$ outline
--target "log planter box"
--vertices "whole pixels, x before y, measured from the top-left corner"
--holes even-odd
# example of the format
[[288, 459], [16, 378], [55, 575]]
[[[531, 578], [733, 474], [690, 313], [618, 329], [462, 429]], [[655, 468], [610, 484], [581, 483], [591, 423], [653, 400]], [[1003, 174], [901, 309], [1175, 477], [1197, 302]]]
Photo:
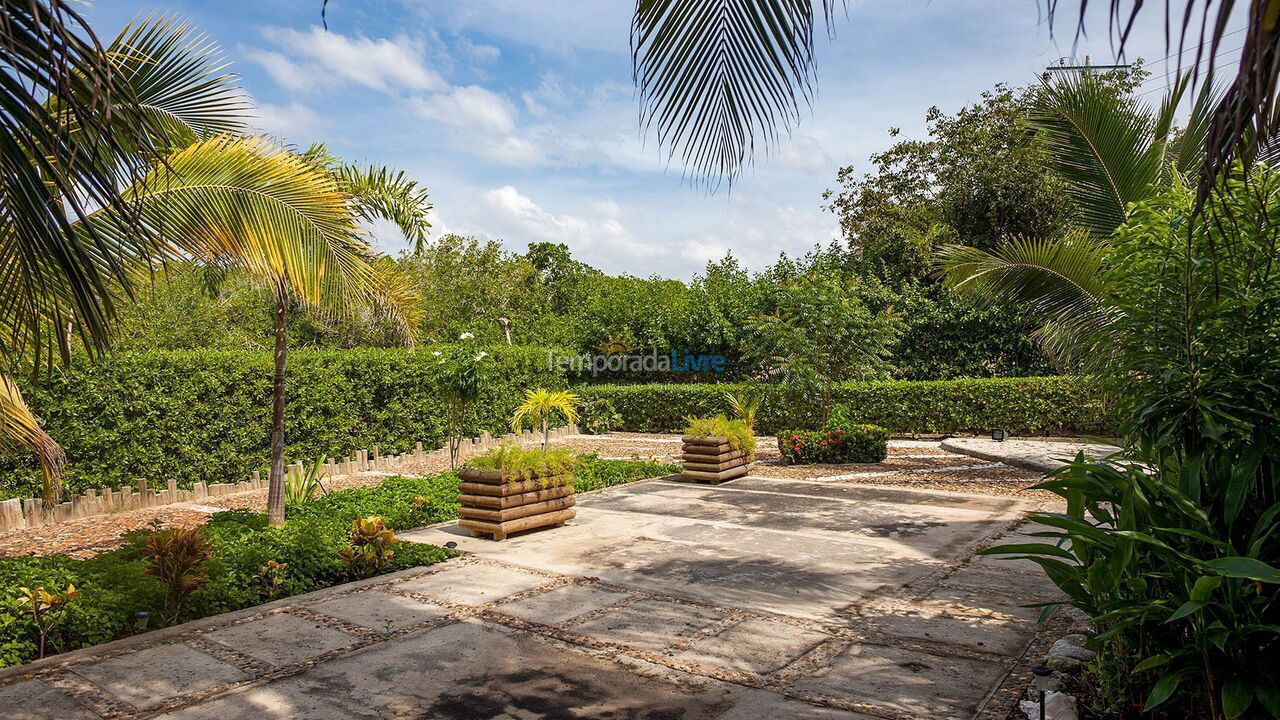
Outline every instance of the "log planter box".
[[754, 456], [746, 451], [734, 449], [728, 437], [719, 436], [703, 437], [684, 436], [682, 440], [682, 459], [683, 469], [680, 478], [690, 481], [716, 484], [747, 475], [754, 462]]
[[531, 479], [510, 476], [500, 471], [481, 470], [473, 468], [463, 468], [459, 471], [460, 493], [459, 526], [470, 531], [476, 537], [487, 535], [498, 541], [504, 540], [511, 533], [542, 527], [559, 527], [576, 515], [572, 483], [559, 476], [536, 476]]

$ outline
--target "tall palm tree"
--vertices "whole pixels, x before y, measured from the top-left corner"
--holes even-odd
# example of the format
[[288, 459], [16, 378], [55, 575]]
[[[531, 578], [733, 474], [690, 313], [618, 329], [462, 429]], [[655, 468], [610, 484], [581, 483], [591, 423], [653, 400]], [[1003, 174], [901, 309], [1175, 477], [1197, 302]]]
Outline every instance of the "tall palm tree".
[[1031, 114], [1032, 126], [1047, 140], [1051, 165], [1063, 179], [1077, 229], [1057, 238], [1013, 238], [991, 251], [957, 245], [944, 247], [939, 254], [945, 284], [958, 291], [1012, 307], [1042, 323], [1037, 335], [1049, 354], [1073, 367], [1105, 358], [1110, 320], [1102, 306], [1106, 291], [1103, 272], [1111, 234], [1128, 219], [1132, 205], [1167, 187], [1174, 175], [1189, 176], [1198, 172], [1202, 158], [1199, 148], [1209, 125], [1216, 97], [1207, 87], [1200, 90], [1184, 128], [1174, 128], [1174, 114], [1190, 85], [1190, 77], [1182, 77], [1157, 109], [1146, 106], [1132, 95], [1121, 93], [1096, 74], [1058, 79], [1043, 86]]

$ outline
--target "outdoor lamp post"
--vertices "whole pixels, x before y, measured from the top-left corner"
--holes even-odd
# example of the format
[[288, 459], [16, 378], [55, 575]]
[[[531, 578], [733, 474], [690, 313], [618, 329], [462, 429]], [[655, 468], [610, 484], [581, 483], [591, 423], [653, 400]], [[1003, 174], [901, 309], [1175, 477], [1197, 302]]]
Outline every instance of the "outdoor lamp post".
[[1046, 712], [1046, 695], [1053, 673], [1051, 669], [1043, 665], [1039, 665], [1032, 669], [1034, 685], [1038, 692], [1039, 708], [1040, 720], [1045, 720]]
[[1005, 430], [1001, 429], [994, 429], [991, 434], [992, 439], [997, 442], [1001, 442], [1005, 441], [1007, 434]]

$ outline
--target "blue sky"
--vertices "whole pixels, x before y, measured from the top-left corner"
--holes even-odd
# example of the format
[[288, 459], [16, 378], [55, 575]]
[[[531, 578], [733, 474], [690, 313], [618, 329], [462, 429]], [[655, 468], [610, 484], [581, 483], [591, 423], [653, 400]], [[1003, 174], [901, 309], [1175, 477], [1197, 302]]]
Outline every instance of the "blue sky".
[[[391, 164], [412, 173], [429, 187], [436, 208], [435, 231], [499, 238], [513, 251], [535, 241], [566, 242], [577, 257], [609, 272], [688, 278], [729, 250], [749, 267], [759, 270], [783, 252], [796, 254], [839, 236], [835, 218], [823, 208], [822, 191], [835, 185], [836, 170], [846, 164], [867, 170], [869, 155], [890, 145], [889, 127], [899, 127], [907, 137], [923, 136], [924, 113], [931, 104], [952, 112], [998, 82], [1020, 85], [1034, 82], [1038, 71], [1073, 52], [1069, 23], [1054, 41], [1038, 12], [1039, 0], [850, 0], [848, 15], [836, 18], [834, 41], [820, 41], [818, 97], [792, 135], [748, 171], [732, 191], [710, 196], [682, 181], [679, 164], [669, 165], [652, 139], [639, 135], [627, 30], [633, 3], [627, 0], [330, 0], [328, 32], [320, 28], [320, 0], [262, 0], [225, 2], [98, 0], [84, 12], [99, 35], [108, 39], [132, 18], [155, 11], [179, 13], [219, 42], [260, 109], [256, 121], [262, 130], [297, 145], [323, 141], [348, 160]], [[1131, 42], [1129, 55], [1158, 61], [1166, 55], [1161, 13], [1153, 8]], [[1091, 18], [1092, 37], [1081, 42], [1074, 54], [1101, 63], [1113, 61], [1105, 18]], [[1146, 97], [1156, 102], [1174, 60], [1154, 63]], [[388, 227], [372, 228], [380, 248], [395, 253], [404, 239]], [[1225, 40], [1227, 50], [1239, 46], [1239, 34]]]

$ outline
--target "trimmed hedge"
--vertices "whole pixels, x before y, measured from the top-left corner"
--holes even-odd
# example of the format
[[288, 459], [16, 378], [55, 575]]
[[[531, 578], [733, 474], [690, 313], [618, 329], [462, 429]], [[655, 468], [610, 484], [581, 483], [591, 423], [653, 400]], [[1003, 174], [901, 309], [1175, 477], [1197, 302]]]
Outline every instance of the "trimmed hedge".
[[[179, 352], [113, 353], [97, 363], [83, 362], [24, 392], [44, 426], [68, 453], [65, 490], [75, 493], [89, 487], [132, 485], [144, 476], [154, 488], [176, 477], [182, 484], [227, 482], [246, 477], [253, 470], [266, 470], [269, 458], [272, 354], [223, 351], [187, 351]], [[334, 351], [293, 350], [288, 357], [286, 455], [290, 461], [343, 456], [378, 443], [384, 453], [406, 452], [420, 440], [430, 448], [444, 444], [444, 412], [436, 391], [437, 365], [430, 346], [416, 350], [355, 349]], [[527, 387], [564, 388], [564, 376], [548, 367], [545, 347], [484, 347], [492, 357], [471, 431], [507, 432], [509, 416]], [[0, 455], [0, 496], [39, 495], [39, 474], [33, 458], [23, 455]]]
[[836, 424], [823, 431], [785, 430], [778, 434], [777, 441], [782, 459], [789, 464], [834, 463], [880, 463], [887, 457], [887, 443], [890, 433], [880, 426], [863, 424], [851, 425]]
[[[1105, 433], [1107, 426], [1099, 393], [1087, 379], [1069, 376], [1033, 378], [990, 378], [929, 381], [885, 381], [844, 383], [835, 390], [835, 403], [850, 421], [879, 425], [894, 433], [984, 433], [998, 427], [1022, 435]], [[722, 393], [743, 387], [735, 384], [665, 385], [592, 385], [576, 389], [582, 397], [609, 400], [623, 418], [620, 430], [643, 432], [665, 432], [683, 429], [687, 418], [731, 412]], [[817, 428], [819, 424], [816, 406], [786, 399], [782, 386], [768, 386], [756, 424], [758, 433], [775, 433], [788, 428]]]

